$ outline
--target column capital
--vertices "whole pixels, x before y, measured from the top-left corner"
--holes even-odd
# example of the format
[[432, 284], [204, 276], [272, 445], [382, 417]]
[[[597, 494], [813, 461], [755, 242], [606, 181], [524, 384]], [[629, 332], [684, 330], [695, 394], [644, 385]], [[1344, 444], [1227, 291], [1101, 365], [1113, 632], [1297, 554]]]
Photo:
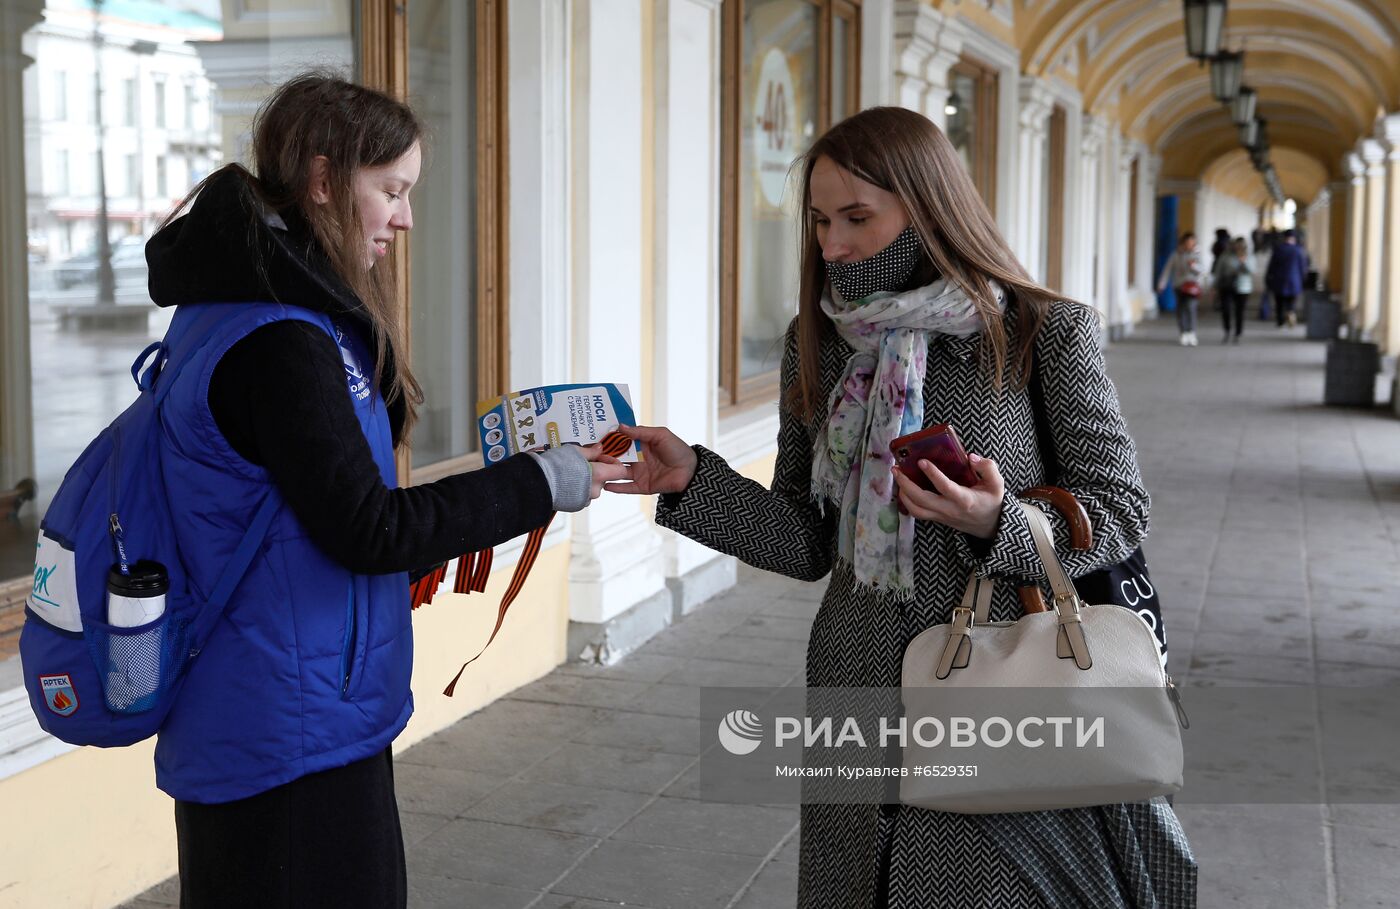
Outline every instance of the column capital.
[[1140, 150], [1135, 143], [1131, 143], [1125, 139], [1120, 142], [1117, 163], [1120, 170], [1126, 174], [1130, 173], [1134, 162], [1137, 158]]
[[1366, 166], [1366, 177], [1379, 176], [1383, 171], [1383, 163], [1386, 158], [1386, 147], [1382, 142], [1376, 139], [1367, 137], [1360, 140], [1358, 147], [1359, 154]]
[[1387, 114], [1377, 118], [1373, 132], [1374, 138], [1379, 141], [1393, 153], [1400, 148], [1400, 114]]
[[1343, 171], [1351, 185], [1359, 185], [1365, 179], [1365, 165], [1360, 156], [1356, 151], [1344, 153], [1342, 160]]
[[1108, 124], [1105, 118], [1086, 113], [1082, 117], [1082, 128], [1081, 151], [1083, 157], [1093, 157], [1098, 154], [1108, 135]]
[[897, 75], [922, 79], [931, 85], [947, 86], [947, 72], [959, 59], [962, 42], [946, 28], [948, 19], [945, 14], [918, 0], [898, 0], [894, 12], [894, 45], [895, 67]]
[[1023, 129], [1027, 129], [1037, 133], [1044, 131], [1053, 108], [1055, 99], [1053, 94], [1038, 77], [1022, 75], [1019, 82], [1019, 98], [1020, 102], [1019, 121]]

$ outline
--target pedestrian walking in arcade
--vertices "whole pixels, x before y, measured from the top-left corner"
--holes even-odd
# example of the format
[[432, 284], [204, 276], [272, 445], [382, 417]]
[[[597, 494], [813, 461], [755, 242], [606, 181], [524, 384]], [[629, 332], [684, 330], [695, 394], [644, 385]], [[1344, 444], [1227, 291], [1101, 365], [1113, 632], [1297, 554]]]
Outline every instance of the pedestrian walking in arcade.
[[1179, 343], [1183, 346], [1197, 346], [1198, 340], [1196, 332], [1200, 299], [1203, 293], [1206, 270], [1194, 233], [1188, 232], [1181, 236], [1177, 247], [1165, 262], [1157, 284], [1157, 293], [1163, 293], [1169, 284], [1174, 289], [1180, 337]]
[[1298, 243], [1296, 231], [1289, 228], [1283, 232], [1281, 240], [1275, 243], [1265, 277], [1265, 283], [1274, 298], [1276, 324], [1280, 327], [1296, 325], [1295, 302], [1302, 292], [1309, 267], [1309, 258], [1305, 249]]
[[1245, 308], [1254, 286], [1254, 262], [1248, 251], [1247, 240], [1238, 236], [1217, 260], [1213, 270], [1212, 281], [1219, 300], [1224, 331], [1222, 343], [1239, 343], [1243, 329]]

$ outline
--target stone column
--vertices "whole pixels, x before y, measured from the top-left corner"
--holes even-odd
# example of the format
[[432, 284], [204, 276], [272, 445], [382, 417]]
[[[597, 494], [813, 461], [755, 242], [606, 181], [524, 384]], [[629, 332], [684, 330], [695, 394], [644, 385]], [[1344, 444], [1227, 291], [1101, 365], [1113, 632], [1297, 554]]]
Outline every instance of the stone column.
[[1394, 354], [1400, 351], [1400, 231], [1396, 225], [1396, 219], [1400, 217], [1400, 114], [1392, 114], [1381, 119], [1377, 124], [1376, 135], [1385, 147], [1385, 182], [1383, 200], [1380, 207], [1382, 228], [1380, 243], [1379, 325], [1376, 338], [1385, 353]]
[[[718, 123], [720, 72], [720, 0], [655, 0], [655, 50], [654, 246], [652, 347], [654, 355], [651, 421], [672, 428], [681, 438], [714, 446], [717, 434], [719, 287], [719, 166]], [[685, 614], [703, 600], [734, 583], [736, 562], [672, 531], [661, 531], [666, 583], [672, 589], [674, 614]]]
[[[20, 51], [24, 31], [41, 21], [43, 4], [34, 0], [0, 0], [0, 97], [0, 491], [12, 488], [20, 479], [34, 476], [33, 411], [31, 396], [27, 213], [26, 209], [24, 71], [34, 61]], [[51, 494], [54, 490], [40, 490], [41, 497]]]
[[1362, 273], [1363, 252], [1365, 233], [1365, 166], [1359, 154], [1351, 152], [1344, 156], [1343, 165], [1348, 181], [1345, 250], [1345, 291], [1344, 304], [1349, 322], [1359, 326], [1361, 307]]
[[[642, 83], [642, 25], [641, 0], [580, 0], [572, 6], [572, 289], [573, 359], [575, 381], [612, 379], [642, 390], [642, 248], [641, 225], [642, 197]], [[572, 519], [572, 550], [570, 566], [570, 619], [581, 624], [601, 625], [664, 591], [660, 538], [637, 498], [606, 495]]]
[[1137, 208], [1135, 264], [1136, 280], [1133, 290], [1144, 299], [1145, 317], [1155, 316], [1157, 306], [1155, 291], [1154, 257], [1155, 237], [1155, 204], [1157, 180], [1161, 167], [1161, 157], [1147, 154], [1145, 146], [1139, 158], [1137, 197]]
[[1024, 75], [1019, 82], [1019, 101], [1018, 130], [1016, 230], [1013, 239], [1013, 249], [1034, 281], [1044, 281], [1045, 265], [1042, 249], [1045, 226], [1044, 195], [1044, 168], [1048, 147], [1047, 124], [1055, 100], [1039, 78]]
[[1330, 189], [1324, 186], [1310, 204], [1297, 217], [1303, 228], [1310, 267], [1318, 272], [1320, 282], [1329, 269], [1331, 252], [1329, 227], [1330, 223], [1330, 212], [1333, 202]]
[[1359, 297], [1361, 318], [1359, 327], [1364, 335], [1373, 338], [1380, 318], [1382, 259], [1383, 253], [1386, 149], [1381, 142], [1372, 138], [1364, 138], [1360, 144], [1360, 155], [1365, 164], [1365, 207], [1363, 216], [1361, 274]]
[[945, 108], [951, 91], [948, 74], [951, 67], [957, 63], [962, 47], [961, 40], [945, 28], [947, 20], [944, 14], [917, 0], [897, 0], [894, 10], [894, 41], [895, 63], [894, 93], [897, 105], [922, 113], [942, 129], [947, 128]]
[[1080, 150], [1080, 199], [1079, 210], [1082, 215], [1081, 272], [1083, 279], [1079, 299], [1092, 305], [1101, 312], [1105, 312], [1105, 285], [1101, 271], [1101, 240], [1105, 227], [1101, 199], [1100, 158], [1107, 135], [1107, 122], [1100, 117], [1083, 114]]
[[1128, 248], [1132, 162], [1136, 153], [1116, 131], [1112, 138], [1112, 155], [1107, 160], [1111, 166], [1106, 173], [1109, 228], [1107, 232], [1106, 254], [1108, 258], [1107, 274], [1109, 293], [1109, 336], [1116, 340], [1130, 333], [1134, 320], [1128, 284], [1128, 257], [1134, 252]]

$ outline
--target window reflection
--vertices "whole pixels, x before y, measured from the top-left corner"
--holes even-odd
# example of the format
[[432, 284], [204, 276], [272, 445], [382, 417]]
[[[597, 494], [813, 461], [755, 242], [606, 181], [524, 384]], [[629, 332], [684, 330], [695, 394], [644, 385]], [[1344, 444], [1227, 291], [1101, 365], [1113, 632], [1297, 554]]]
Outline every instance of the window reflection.
[[[0, 87], [0, 179], [27, 188], [20, 207], [0, 209], [0, 244], [25, 249], [25, 269], [0, 269], [0, 420], [0, 660], [14, 652], [7, 583], [31, 572], [38, 521], [67, 469], [88, 442], [135, 398], [130, 363], [147, 344], [163, 335], [172, 313], [152, 306], [147, 294], [144, 243], [188, 189], [224, 162], [243, 157], [252, 113], [271, 88], [296, 71], [317, 66], [354, 74], [353, 0], [248, 4], [195, 0], [174, 4], [49, 0], [28, 14], [12, 10], [0, 19], [0, 41], [24, 54], [22, 85]], [[31, 480], [37, 496], [18, 505], [12, 492]], [[274, 28], [273, 22], [294, 20], [295, 34]], [[272, 15], [279, 6], [296, 7], [294, 18]]]

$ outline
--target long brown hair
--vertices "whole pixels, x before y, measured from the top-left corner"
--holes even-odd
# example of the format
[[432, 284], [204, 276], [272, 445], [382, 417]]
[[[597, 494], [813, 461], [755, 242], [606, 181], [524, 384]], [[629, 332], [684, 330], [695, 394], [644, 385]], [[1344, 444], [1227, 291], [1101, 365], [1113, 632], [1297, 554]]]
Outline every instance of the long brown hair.
[[[788, 406], [803, 419], [810, 419], [822, 403], [819, 356], [822, 338], [831, 326], [819, 305], [828, 280], [810, 209], [811, 173], [818, 158], [825, 157], [861, 179], [896, 195], [907, 211], [929, 259], [919, 277], [931, 280], [939, 274], [956, 283], [972, 300], [984, 322], [983, 360], [998, 391], [1004, 386], [1009, 365], [1017, 388], [1028, 382], [1034, 341], [1054, 302], [1064, 298], [1032, 281], [1010, 250], [951, 143], [936, 125], [916, 112], [896, 107], [876, 107], [859, 112], [832, 127], [812, 145], [802, 160], [802, 203], [800, 213], [800, 271], [798, 329], [799, 378], [788, 391]], [[987, 280], [996, 281], [1006, 292], [1008, 312], [1014, 305], [1018, 321], [1014, 350], [1008, 350], [1008, 333]]]
[[[370, 268], [365, 259], [365, 244], [353, 181], [360, 168], [386, 165], [405, 155], [425, 134], [424, 125], [411, 108], [388, 95], [345, 80], [332, 73], [312, 71], [294, 77], [277, 88], [258, 109], [252, 124], [253, 175], [236, 163], [221, 169], [239, 171], [267, 209], [280, 212], [294, 207], [303, 215], [333, 270], [355, 294], [372, 322], [376, 353], [375, 376], [382, 376], [390, 356], [396, 366], [385, 393], [386, 405], [404, 399], [405, 422], [401, 438], [407, 440], [424, 394], [403, 353], [407, 349], [391, 255]], [[311, 164], [318, 155], [327, 158], [328, 203], [316, 204], [311, 197]], [[194, 188], [166, 221], [173, 220], [220, 171], [216, 171]]]

